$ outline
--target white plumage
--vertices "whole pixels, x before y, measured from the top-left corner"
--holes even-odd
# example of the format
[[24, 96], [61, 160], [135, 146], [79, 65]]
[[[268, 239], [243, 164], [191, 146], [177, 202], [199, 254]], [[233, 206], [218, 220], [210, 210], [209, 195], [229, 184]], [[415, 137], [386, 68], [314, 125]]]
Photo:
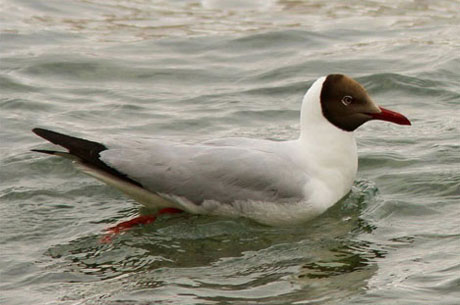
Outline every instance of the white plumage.
[[157, 208], [174, 207], [191, 213], [247, 217], [263, 223], [275, 225], [290, 224], [306, 221], [324, 212], [349, 192], [357, 172], [357, 151], [353, 131], [362, 124], [371, 119], [380, 119], [406, 125], [411, 123], [402, 115], [377, 106], [357, 82], [343, 75], [330, 75], [316, 80], [304, 97], [301, 110], [300, 135], [298, 139], [289, 141], [276, 141], [242, 138], [217, 139], [196, 144], [185, 144], [153, 139], [148, 141], [109, 141], [102, 144], [41, 129], [33, 129], [37, 134], [52, 142], [68, 149], [69, 153], [40, 150], [36, 151], [71, 157], [83, 171], [119, 189], [146, 206]]

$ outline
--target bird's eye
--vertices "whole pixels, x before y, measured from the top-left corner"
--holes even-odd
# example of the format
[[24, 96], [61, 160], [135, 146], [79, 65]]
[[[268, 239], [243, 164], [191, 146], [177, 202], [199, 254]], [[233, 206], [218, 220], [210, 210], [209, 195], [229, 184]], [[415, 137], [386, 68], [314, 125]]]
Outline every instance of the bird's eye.
[[346, 106], [350, 105], [352, 103], [353, 99], [351, 96], [345, 95], [347, 96], [344, 96], [341, 100], [342, 103]]

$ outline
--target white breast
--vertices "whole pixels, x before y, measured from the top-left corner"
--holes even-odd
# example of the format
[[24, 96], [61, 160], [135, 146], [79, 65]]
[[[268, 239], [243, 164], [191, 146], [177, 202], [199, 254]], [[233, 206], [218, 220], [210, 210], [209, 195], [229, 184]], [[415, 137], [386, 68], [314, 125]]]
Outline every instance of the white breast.
[[305, 96], [303, 101], [301, 115], [301, 134], [298, 140], [303, 162], [304, 166], [309, 172], [311, 179], [309, 183], [305, 186], [305, 191], [309, 196], [312, 205], [317, 209], [324, 210], [330, 207], [348, 193], [354, 181], [357, 171], [357, 150], [356, 143], [353, 132], [348, 132], [340, 129], [330, 123], [323, 115], [319, 98], [321, 89], [325, 78], [319, 78], [312, 86]]

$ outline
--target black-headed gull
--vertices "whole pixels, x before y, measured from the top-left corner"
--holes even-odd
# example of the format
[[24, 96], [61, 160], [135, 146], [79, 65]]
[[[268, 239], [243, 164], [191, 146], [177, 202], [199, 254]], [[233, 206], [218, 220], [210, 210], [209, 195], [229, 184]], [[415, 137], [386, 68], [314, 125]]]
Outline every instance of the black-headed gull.
[[53, 143], [66, 148], [68, 152], [41, 149], [36, 151], [69, 158], [84, 172], [115, 187], [146, 206], [174, 211], [182, 210], [190, 213], [247, 217], [262, 223], [273, 225], [292, 224], [306, 221], [320, 215], [347, 194], [350, 190], [357, 172], [357, 150], [353, 131], [367, 121], [377, 119], [410, 126], [409, 120], [401, 114], [377, 106], [358, 82], [344, 75], [334, 74], [317, 79], [303, 98], [301, 113], [301, 130], [298, 140], [278, 141], [244, 138], [227, 138], [208, 141], [197, 144], [186, 144], [154, 139], [142, 142], [131, 139], [100, 143], [70, 136], [39, 128], [32, 130], [38, 135]]

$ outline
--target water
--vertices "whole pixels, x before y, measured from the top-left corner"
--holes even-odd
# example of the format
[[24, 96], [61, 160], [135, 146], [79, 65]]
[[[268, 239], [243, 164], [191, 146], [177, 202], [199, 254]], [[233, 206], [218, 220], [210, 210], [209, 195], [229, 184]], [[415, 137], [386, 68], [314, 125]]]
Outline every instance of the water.
[[[458, 1], [217, 1], [78, 1], [4, 0], [1, 7], [0, 70], [0, 304], [456, 304], [460, 303], [460, 64], [460, 13]], [[313, 222], [286, 228], [267, 227], [247, 220], [187, 215], [163, 216], [154, 224], [127, 232], [106, 245], [98, 242], [105, 227], [147, 211], [118, 192], [75, 170], [68, 161], [28, 152], [32, 149], [49, 147], [29, 131], [34, 127], [44, 127], [95, 139], [114, 134], [165, 137], [191, 142], [222, 136], [242, 136], [280, 140], [296, 138], [301, 97], [317, 77], [334, 72], [346, 73], [363, 83], [377, 103], [407, 115], [414, 124], [410, 128], [379, 122], [366, 123], [358, 132], [360, 171], [351, 194]]]

